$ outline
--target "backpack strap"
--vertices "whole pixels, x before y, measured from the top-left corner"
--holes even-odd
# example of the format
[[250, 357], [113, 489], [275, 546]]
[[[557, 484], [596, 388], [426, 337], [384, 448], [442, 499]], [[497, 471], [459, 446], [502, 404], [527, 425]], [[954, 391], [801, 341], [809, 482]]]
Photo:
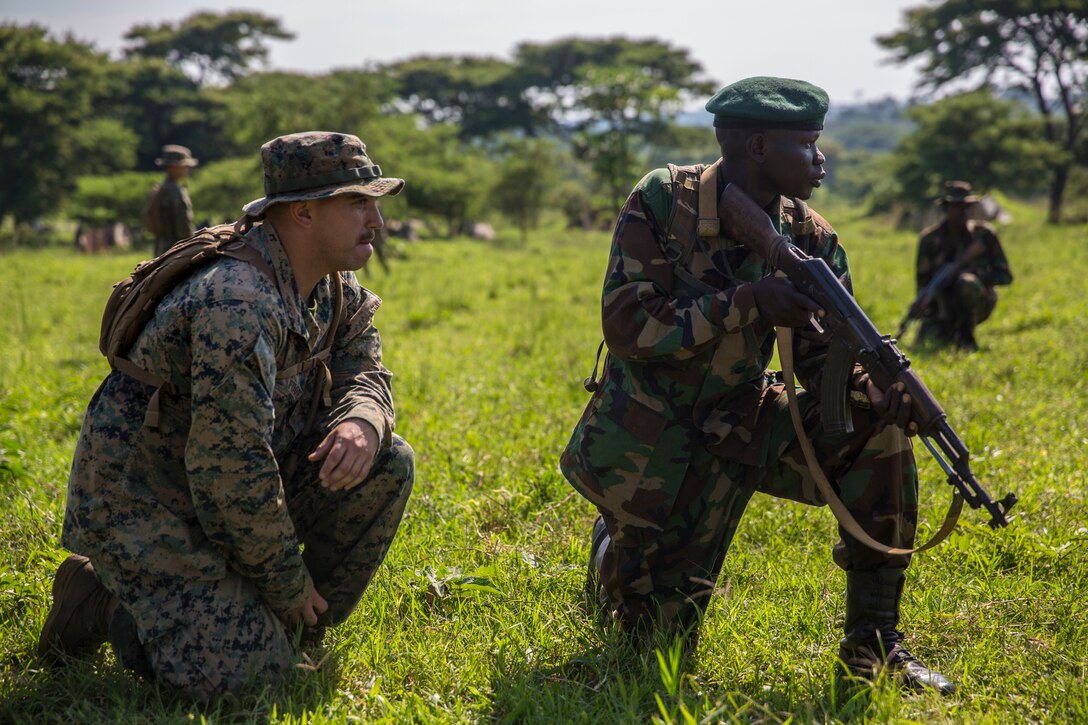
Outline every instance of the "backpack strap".
[[[306, 373], [319, 366], [323, 367], [324, 377], [322, 384], [316, 387], [304, 432], [308, 433], [316, 419], [317, 407], [321, 401], [327, 407], [331, 406], [332, 375], [328, 364], [337, 331], [342, 321], [344, 305], [343, 281], [340, 273], [330, 274], [334, 300], [333, 320], [325, 336], [324, 345], [318, 352], [302, 361], [277, 371], [276, 379], [280, 380], [296, 375]], [[138, 366], [126, 357], [118, 355], [106, 356], [111, 367], [138, 381], [155, 388], [145, 413], [144, 426], [157, 429], [161, 420], [160, 403], [160, 394], [164, 392], [175, 395], [185, 394], [189, 392], [187, 387], [174, 384]], [[274, 283], [277, 279], [276, 274], [259, 250], [243, 241], [237, 234], [216, 238], [216, 243], [192, 256], [190, 264], [194, 269], [223, 256], [252, 264]]]

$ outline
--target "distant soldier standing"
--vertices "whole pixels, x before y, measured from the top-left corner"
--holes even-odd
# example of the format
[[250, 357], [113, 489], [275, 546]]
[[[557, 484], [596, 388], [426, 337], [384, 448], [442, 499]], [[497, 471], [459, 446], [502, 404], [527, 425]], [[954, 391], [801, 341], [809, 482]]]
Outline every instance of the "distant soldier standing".
[[382, 343], [373, 321], [381, 300], [358, 284], [353, 271], [368, 262], [375, 233], [383, 226], [378, 198], [400, 192], [403, 180], [383, 177], [355, 135], [312, 131], [277, 138], [262, 146], [266, 196], [245, 206], [243, 221], [204, 232], [227, 241], [236, 256], [218, 257], [183, 280], [165, 296], [127, 354], [98, 388], [88, 407], [70, 471], [62, 544], [74, 553], [60, 565], [53, 584], [53, 604], [40, 637], [38, 654], [51, 659], [94, 652], [107, 638], [124, 666], [200, 700], [239, 690], [254, 679], [265, 685], [288, 673], [294, 661], [293, 631], [305, 625], [309, 639], [320, 639], [325, 627], [343, 622], [353, 611], [391, 544], [413, 484], [415, 455], [409, 445], [395, 433], [389, 371], [382, 365]]
[[997, 302], [995, 286], [1011, 284], [1013, 278], [1005, 255], [995, 232], [988, 224], [968, 218], [972, 206], [979, 201], [966, 181], [950, 181], [945, 184], [945, 193], [936, 201], [944, 210], [945, 220], [923, 231], [920, 237], [916, 268], [917, 290], [923, 291], [941, 268], [951, 264], [954, 268], [948, 283], [936, 292], [929, 307], [922, 311], [923, 321], [919, 331], [919, 341], [932, 340], [940, 344], [950, 344], [969, 350], [978, 350], [974, 329], [992, 314]]
[[187, 147], [178, 145], [165, 145], [162, 149], [162, 156], [155, 161], [156, 166], [165, 167], [165, 177], [153, 192], [145, 210], [145, 226], [153, 238], [153, 249], [155, 257], [162, 254], [175, 242], [192, 236], [194, 232], [193, 212], [192, 205], [185, 182], [188, 178], [192, 168], [199, 164]]
[[[603, 289], [602, 318], [607, 354], [600, 382], [586, 381], [594, 393], [561, 458], [563, 472], [574, 487], [597, 506], [600, 516], [593, 527], [586, 602], [633, 634], [659, 628], [696, 635], [745, 507], [756, 491], [815, 505], [824, 505], [790, 421], [785, 384], [767, 369], [774, 351], [774, 326], [794, 327], [802, 417], [825, 473], [866, 534], [891, 546], [908, 548], [914, 540], [917, 514], [917, 470], [906, 433], [911, 408], [899, 389], [881, 392], [858, 367], [850, 380], [853, 434], [825, 433], [817, 402], [829, 344], [810, 322], [820, 311], [817, 304], [774, 273], [768, 262], [736, 241], [722, 236], [718, 201], [727, 184], [735, 184], [765, 210], [777, 228], [810, 255], [823, 258], [850, 290], [847, 256], [830, 225], [803, 204], [824, 177], [824, 157], [816, 146], [828, 104], [825, 91], [802, 81], [757, 76], [723, 88], [707, 102], [723, 157], [713, 165], [652, 170], [633, 190], [618, 218]], [[887, 668], [907, 685], [951, 692], [955, 685], [914, 657], [903, 645], [898, 611], [910, 556], [886, 554], [867, 548], [842, 527], [832, 558], [846, 573], [846, 617], [838, 656], [855, 672], [866, 677]]]

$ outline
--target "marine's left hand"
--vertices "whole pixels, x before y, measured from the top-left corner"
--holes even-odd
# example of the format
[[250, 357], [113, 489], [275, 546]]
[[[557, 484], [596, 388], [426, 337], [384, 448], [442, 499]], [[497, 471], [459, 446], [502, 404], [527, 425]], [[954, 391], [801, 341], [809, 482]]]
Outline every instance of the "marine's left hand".
[[904, 393], [905, 387], [901, 382], [893, 384], [889, 391], [882, 391], [866, 375], [865, 380], [865, 391], [870, 401], [872, 408], [882, 420], [882, 426], [893, 424], [903, 430], [909, 437], [917, 434], [917, 424], [910, 421], [911, 413], [911, 395]]
[[352, 488], [362, 482], [369, 474], [378, 452], [379, 440], [377, 433], [371, 424], [359, 419], [349, 419], [336, 426], [307, 458], [311, 461], [325, 460], [319, 472], [319, 479], [323, 487], [333, 491]]

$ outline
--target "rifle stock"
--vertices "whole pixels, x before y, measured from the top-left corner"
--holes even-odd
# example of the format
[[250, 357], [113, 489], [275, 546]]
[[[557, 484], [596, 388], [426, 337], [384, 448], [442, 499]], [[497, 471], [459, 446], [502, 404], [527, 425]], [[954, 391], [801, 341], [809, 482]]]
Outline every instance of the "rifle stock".
[[719, 213], [725, 234], [750, 248], [787, 276], [796, 288], [819, 303], [827, 315], [820, 321], [830, 336], [829, 361], [824, 370], [820, 404], [823, 427], [830, 432], [852, 432], [848, 407], [843, 398], [847, 393], [845, 382], [852, 372], [855, 361], [861, 364], [875, 385], [885, 391], [899, 381], [911, 400], [911, 420], [917, 425], [919, 434], [948, 477], [948, 482], [959, 491], [972, 508], [985, 508], [991, 515], [989, 526], [996, 528], [1008, 525], [1006, 513], [1018, 501], [1014, 493], [995, 503], [970, 470], [968, 450], [947, 421], [947, 416], [937, 400], [910, 366], [910, 361], [889, 336], [882, 336], [823, 259], [809, 257], [785, 236], [778, 233], [767, 214], [738, 187], [728, 184], [719, 200]]

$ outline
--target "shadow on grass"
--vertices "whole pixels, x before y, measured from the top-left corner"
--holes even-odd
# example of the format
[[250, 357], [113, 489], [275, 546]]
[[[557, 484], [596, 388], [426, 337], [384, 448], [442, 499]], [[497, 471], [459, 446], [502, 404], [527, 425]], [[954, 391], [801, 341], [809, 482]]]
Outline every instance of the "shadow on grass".
[[33, 724], [99, 722], [135, 723], [191, 723], [202, 718], [215, 723], [265, 723], [288, 716], [301, 720], [334, 698], [340, 675], [339, 657], [336, 651], [319, 648], [307, 651], [294, 673], [276, 685], [256, 683], [250, 691], [237, 696], [227, 696], [210, 703], [200, 703], [133, 675], [119, 666], [106, 646], [95, 656], [80, 660], [68, 660], [62, 664], [44, 666], [31, 654], [6, 663], [0, 677], [0, 723], [29, 723]]
[[510, 661], [500, 653], [492, 686], [494, 697], [490, 718], [499, 723], [533, 723], [728, 722], [747, 723], [828, 722], [862, 722], [880, 718], [878, 687], [832, 671], [822, 686], [816, 681], [806, 694], [803, 688], [789, 688], [785, 691], [770, 690], [758, 673], [746, 683], [711, 683], [699, 674], [699, 655], [685, 655], [681, 643], [656, 640], [650, 648], [636, 648], [622, 634], [602, 632], [597, 642], [590, 642], [579, 652], [558, 663], [529, 664]]

